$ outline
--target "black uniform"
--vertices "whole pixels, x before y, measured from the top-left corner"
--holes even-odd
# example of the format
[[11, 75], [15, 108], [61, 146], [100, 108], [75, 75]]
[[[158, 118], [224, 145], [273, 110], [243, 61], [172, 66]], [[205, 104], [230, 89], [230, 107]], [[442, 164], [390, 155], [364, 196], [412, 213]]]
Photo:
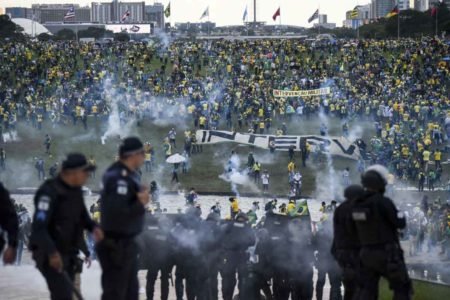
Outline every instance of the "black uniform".
[[169, 279], [170, 279], [173, 266], [173, 256], [169, 239], [169, 234], [172, 227], [172, 221], [165, 215], [154, 215], [147, 213], [146, 215], [145, 230], [139, 237], [141, 251], [140, 252], [141, 269], [147, 270], [146, 283], [146, 290], [147, 300], [153, 300], [154, 298], [155, 283], [159, 272], [161, 272], [160, 282], [161, 286], [160, 292], [161, 296], [161, 300], [167, 300], [169, 293]]
[[[0, 232], [5, 231], [8, 235], [8, 245], [11, 247], [16, 248], [18, 243], [17, 239], [18, 235], [18, 220], [16, 212], [13, 204], [11, 201], [9, 193], [3, 185], [4, 184], [0, 183]], [[5, 242], [3, 239], [3, 234], [0, 233], [0, 254], [2, 253]]]
[[102, 276], [103, 300], [138, 299], [139, 286], [137, 276], [138, 267], [137, 263], [138, 249], [137, 245], [134, 239], [141, 232], [143, 227], [145, 210], [143, 205], [138, 201], [137, 194], [140, 190], [140, 178], [138, 174], [129, 170], [123, 163], [117, 162], [110, 167], [106, 172], [103, 178], [103, 188], [100, 201], [101, 211], [101, 224], [106, 238], [97, 245], [97, 251], [100, 263], [103, 271]]
[[362, 284], [357, 299], [378, 299], [378, 285], [380, 277], [383, 276], [388, 280], [390, 287], [394, 292], [394, 299], [411, 299], [412, 293], [412, 288], [411, 284], [404, 261], [403, 252], [400, 246], [397, 230], [405, 228], [406, 224], [404, 216], [398, 212], [391, 199], [384, 197], [382, 193], [368, 192], [363, 198], [356, 201], [353, 209], [352, 216], [355, 222], [359, 240], [361, 244], [360, 256], [361, 264], [359, 275]]
[[316, 267], [318, 271], [316, 285], [316, 300], [322, 300], [323, 296], [323, 290], [325, 283], [327, 273], [330, 283], [330, 300], [338, 300], [342, 299], [340, 286], [342, 281], [340, 268], [330, 253], [332, 246], [332, 236], [333, 238], [332, 223], [328, 220], [322, 221], [322, 228], [316, 233], [315, 240], [316, 248], [318, 252], [317, 254]]
[[350, 192], [355, 191], [354, 195], [351, 195], [352, 197], [345, 201], [336, 208], [333, 219], [334, 237], [332, 249], [332, 254], [341, 268], [342, 272], [342, 279], [344, 286], [344, 300], [352, 300], [358, 285], [357, 276], [359, 265], [359, 256], [360, 246], [355, 224], [352, 218], [352, 211], [354, 203], [354, 199], [357, 199], [363, 192], [362, 187], [354, 186], [350, 186], [345, 190]]
[[35, 209], [30, 240], [31, 249], [33, 252], [33, 258], [36, 262], [36, 266], [45, 278], [51, 295], [51, 299], [66, 300], [72, 299], [72, 287], [63, 274], [49, 266], [49, 255], [59, 252], [63, 261], [64, 271], [72, 281], [74, 280], [80, 243], [83, 238], [83, 230], [86, 229], [92, 231], [96, 224], [91, 219], [85, 206], [81, 187], [70, 187], [59, 177], [56, 178], [46, 181], [39, 189], [36, 194], [34, 199]]
[[291, 297], [294, 300], [311, 300], [313, 296], [313, 275], [314, 247], [312, 234], [309, 219], [294, 219], [290, 222], [289, 229], [289, 248], [291, 252], [288, 258], [288, 267], [290, 283]]
[[246, 277], [246, 266], [248, 259], [248, 254], [246, 251], [250, 246], [254, 245], [256, 240], [254, 232], [248, 224], [236, 222], [230, 222], [225, 230], [225, 235], [223, 239], [223, 247], [224, 251], [222, 265], [221, 264], [222, 287], [223, 300], [230, 300], [233, 298], [233, 294], [236, 283], [236, 272], [239, 278], [238, 288], [241, 293], [244, 278]]

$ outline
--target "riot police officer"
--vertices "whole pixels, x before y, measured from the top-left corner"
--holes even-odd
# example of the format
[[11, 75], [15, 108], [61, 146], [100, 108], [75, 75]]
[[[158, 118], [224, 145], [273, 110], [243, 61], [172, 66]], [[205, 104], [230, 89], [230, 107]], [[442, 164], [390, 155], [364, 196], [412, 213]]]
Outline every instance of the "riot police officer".
[[139, 287], [137, 275], [138, 267], [138, 248], [134, 239], [143, 230], [145, 207], [148, 203], [150, 198], [148, 189], [141, 186], [138, 170], [143, 165], [145, 158], [143, 143], [137, 137], [130, 137], [123, 140], [119, 148], [119, 160], [108, 168], [103, 178], [103, 188], [100, 201], [101, 219], [101, 224], [105, 234], [104, 240], [96, 246], [100, 263], [103, 271], [102, 276], [103, 300], [115, 299], [119, 300], [126, 299], [130, 300], [138, 298]]
[[246, 276], [246, 266], [248, 259], [248, 255], [246, 251], [250, 246], [254, 245], [256, 240], [254, 232], [247, 223], [248, 219], [245, 213], [241, 212], [237, 214], [234, 222], [230, 222], [225, 230], [223, 241], [223, 251], [224, 249], [223, 259], [221, 267], [222, 285], [222, 294], [224, 300], [231, 300], [233, 297], [234, 290], [236, 283], [236, 272], [238, 275], [238, 286], [239, 292], [243, 291], [243, 281]]
[[344, 193], [345, 201], [336, 208], [333, 219], [334, 236], [332, 248], [332, 254], [341, 268], [342, 272], [342, 279], [344, 286], [344, 300], [349, 300], [353, 299], [357, 286], [357, 275], [359, 264], [359, 254], [360, 246], [355, 224], [352, 219], [352, 210], [355, 201], [364, 195], [364, 191], [361, 185], [351, 185], [345, 189]]
[[51, 295], [51, 299], [66, 300], [72, 299], [74, 277], [77, 269], [77, 256], [80, 249], [79, 241], [83, 239], [83, 228], [91, 231], [95, 240], [99, 242], [103, 237], [103, 232], [91, 219], [84, 203], [82, 187], [87, 181], [94, 167], [89, 165], [83, 154], [69, 154], [62, 164], [62, 168], [57, 178], [48, 180], [37, 190], [34, 200], [35, 209], [30, 240], [30, 248], [33, 252], [33, 257], [39, 270], [45, 278]]
[[169, 295], [169, 279], [170, 279], [173, 266], [173, 255], [168, 237], [173, 225], [171, 220], [168, 215], [159, 214], [152, 214], [148, 212], [145, 219], [145, 230], [139, 237], [141, 248], [140, 255], [143, 269], [147, 269], [146, 284], [146, 290], [147, 300], [154, 300], [154, 295], [155, 285], [158, 273], [161, 272], [160, 282], [161, 286], [160, 292], [161, 296], [161, 300], [167, 300]]
[[0, 184], [0, 254], [1, 256], [4, 247], [5, 241], [3, 240], [3, 236], [2, 231], [6, 232], [8, 240], [8, 245], [3, 255], [3, 262], [6, 264], [11, 264], [15, 261], [17, 244], [18, 244], [18, 218], [13, 204], [10, 198], [9, 192], [8, 192], [1, 182]]
[[359, 276], [361, 279], [361, 285], [356, 299], [378, 299], [378, 285], [380, 277], [385, 277], [394, 293], [394, 299], [412, 299], [412, 285], [405, 264], [402, 250], [399, 243], [398, 230], [406, 227], [405, 215], [398, 211], [391, 199], [384, 196], [385, 189], [389, 173], [386, 168], [380, 165], [375, 165], [368, 168], [366, 172], [362, 175], [362, 184], [366, 191], [365, 195], [361, 198], [356, 200], [352, 213], [352, 218], [356, 225], [357, 232], [361, 247], [360, 254], [361, 265]]
[[315, 242], [317, 253], [315, 264], [318, 272], [317, 274], [316, 287], [316, 300], [322, 300], [323, 296], [323, 289], [325, 284], [325, 280], [327, 273], [330, 283], [330, 299], [337, 300], [342, 299], [341, 290], [341, 273], [340, 269], [330, 252], [332, 245], [332, 240], [333, 234], [332, 223], [328, 218], [327, 214], [324, 214], [323, 220], [319, 223], [315, 238]]

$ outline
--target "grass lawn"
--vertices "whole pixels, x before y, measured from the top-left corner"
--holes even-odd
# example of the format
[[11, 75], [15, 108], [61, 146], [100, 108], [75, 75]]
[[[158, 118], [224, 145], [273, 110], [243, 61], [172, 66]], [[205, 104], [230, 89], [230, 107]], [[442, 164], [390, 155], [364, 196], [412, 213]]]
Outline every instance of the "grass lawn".
[[[441, 300], [450, 298], [450, 286], [432, 283], [424, 281], [413, 280], [413, 285], [414, 291], [413, 300]], [[379, 300], [388, 300], [392, 299], [393, 294], [391, 290], [389, 290], [388, 283], [384, 280], [380, 280], [380, 293]]]
[[[131, 126], [129, 134], [138, 136], [154, 145], [156, 153], [156, 164], [152, 173], [143, 173], [143, 182], [148, 184], [151, 180], [155, 180], [167, 191], [175, 191], [195, 187], [197, 191], [208, 193], [219, 192], [228, 193], [232, 191], [230, 183], [219, 178], [230, 155], [232, 150], [236, 151], [240, 157], [243, 167], [246, 163], [249, 152], [253, 152], [256, 158], [262, 165], [262, 169], [268, 169], [270, 177], [269, 195], [287, 195], [288, 191], [287, 166], [288, 162], [288, 152], [277, 152], [271, 155], [268, 150], [259, 149], [228, 143], [203, 146], [203, 153], [191, 157], [189, 174], [179, 174], [180, 186], [170, 183], [172, 167], [164, 162], [164, 154], [162, 148], [162, 141], [172, 127], [177, 128], [177, 150], [183, 152], [184, 129], [193, 127], [192, 120], [183, 121], [178, 119], [173, 120], [145, 120], [141, 127]], [[81, 124], [61, 126], [52, 129], [49, 123], [40, 131], [23, 124], [19, 125], [18, 130], [19, 142], [4, 144], [7, 156], [7, 171], [0, 173], [0, 178], [10, 190], [22, 187], [34, 187], [38, 186], [37, 172], [34, 167], [34, 157], [41, 157], [45, 158], [46, 172], [54, 162], [61, 161], [67, 153], [75, 151], [83, 152], [87, 156], [94, 155], [98, 166], [96, 177], [90, 181], [89, 187], [94, 190], [99, 190], [101, 175], [107, 167], [115, 158], [119, 142], [118, 138], [109, 138], [105, 145], [101, 145], [101, 137], [106, 130], [106, 123], [90, 118], [88, 121], [89, 127], [86, 132]], [[329, 172], [326, 162], [316, 165], [308, 160], [306, 168], [299, 167], [303, 177], [303, 194], [314, 196], [326, 194], [326, 198], [334, 196], [328, 194], [331, 184], [340, 184], [340, 173], [346, 166], [350, 167], [352, 182], [359, 182], [356, 161], [334, 157], [333, 165], [338, 175], [330, 179], [326, 176]], [[319, 134], [320, 118], [312, 118], [308, 120], [294, 119], [288, 123], [288, 135]], [[341, 135], [341, 120], [334, 118], [329, 118], [329, 135]], [[357, 125], [363, 133], [363, 137], [367, 140], [373, 135], [373, 122], [362, 122]], [[238, 187], [239, 193], [260, 193], [260, 187], [253, 184]], [[43, 143], [46, 132], [51, 135], [53, 142], [51, 149], [51, 156], [46, 155]], [[300, 156], [297, 155], [297, 166], [300, 166]], [[356, 125], [350, 125], [350, 130], [355, 129]], [[272, 133], [278, 127], [274, 124]], [[328, 201], [333, 199], [322, 199]]]

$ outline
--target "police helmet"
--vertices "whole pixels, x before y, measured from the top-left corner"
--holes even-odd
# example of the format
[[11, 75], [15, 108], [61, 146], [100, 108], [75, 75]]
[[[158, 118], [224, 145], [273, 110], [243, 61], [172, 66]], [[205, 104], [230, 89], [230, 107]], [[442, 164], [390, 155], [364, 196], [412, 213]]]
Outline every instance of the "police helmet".
[[370, 167], [369, 167], [363, 175], [362, 174], [361, 182], [364, 187], [368, 189], [384, 192], [386, 186], [388, 182], [388, 178], [389, 174], [388, 170], [383, 166], [379, 165], [374, 165]]
[[344, 197], [349, 200], [353, 200], [357, 199], [363, 195], [364, 191], [364, 189], [359, 185], [349, 185], [344, 191]]

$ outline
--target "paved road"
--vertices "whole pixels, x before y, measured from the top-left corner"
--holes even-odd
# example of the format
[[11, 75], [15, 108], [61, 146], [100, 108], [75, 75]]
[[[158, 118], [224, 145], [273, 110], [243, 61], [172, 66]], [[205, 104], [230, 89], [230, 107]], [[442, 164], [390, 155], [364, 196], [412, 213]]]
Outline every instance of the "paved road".
[[[0, 266], [0, 300], [40, 300], [49, 299], [49, 295], [47, 291], [45, 281], [39, 272], [31, 265], [28, 264], [19, 267], [13, 266]], [[86, 269], [82, 274], [81, 284], [82, 288], [82, 293], [85, 300], [95, 300], [100, 299], [100, 281], [101, 269], [97, 262], [94, 262], [90, 269]], [[140, 286], [145, 288], [145, 272], [140, 271], [139, 274]], [[169, 300], [175, 300], [174, 288], [171, 288], [169, 298]], [[145, 300], [145, 291], [141, 287], [140, 299]], [[328, 295], [329, 290], [328, 282], [325, 288], [324, 295]], [[156, 295], [155, 299], [160, 299], [159, 291], [156, 287]], [[159, 287], [159, 281], [156, 286]], [[325, 300], [329, 297], [324, 297]]]

